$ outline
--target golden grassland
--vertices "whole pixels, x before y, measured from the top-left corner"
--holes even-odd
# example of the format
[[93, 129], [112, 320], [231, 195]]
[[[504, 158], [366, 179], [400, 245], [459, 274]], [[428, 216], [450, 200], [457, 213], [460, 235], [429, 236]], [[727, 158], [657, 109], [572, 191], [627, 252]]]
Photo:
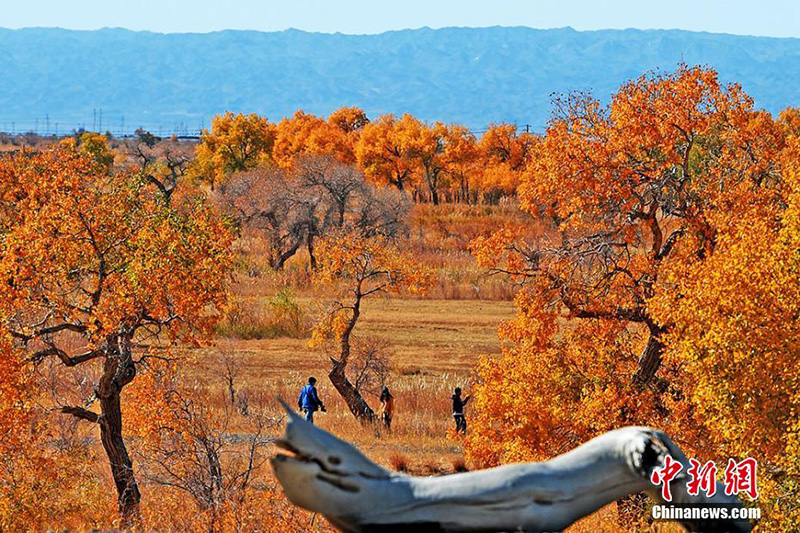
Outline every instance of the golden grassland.
[[[292, 404], [308, 376], [313, 375], [319, 379], [318, 391], [328, 406], [328, 413], [318, 415], [318, 424], [348, 438], [353, 437], [368, 454], [375, 456], [403, 452], [414, 458], [435, 459], [438, 455], [447, 462], [459, 453], [458, 442], [446, 436], [452, 421], [449, 400], [453, 386], [468, 388], [470, 369], [479, 354], [499, 351], [496, 329], [500, 322], [513, 316], [513, 304], [505, 301], [486, 301], [379, 299], [366, 302], [359, 328], [361, 335], [373, 336], [387, 341], [391, 354], [391, 373], [387, 383], [395, 396], [397, 413], [392, 433], [378, 437], [361, 429], [326, 378], [329, 362], [325, 352], [308, 349], [306, 339], [220, 339], [204, 359], [205, 364], [194, 369], [195, 378], [209, 389], [211, 396], [224, 397], [225, 384], [221, 378], [220, 354], [232, 355], [239, 365], [239, 389], [253, 399], [261, 397], [268, 402], [283, 398]], [[378, 404], [376, 395], [368, 393], [367, 399], [375, 408]]]
[[[480, 354], [499, 352], [496, 326], [514, 315], [513, 303], [508, 301], [456, 300], [381, 299], [366, 302], [360, 333], [388, 340], [392, 349], [392, 370], [388, 383], [396, 399], [397, 411], [391, 432], [366, 430], [356, 422], [327, 379], [327, 359], [325, 354], [308, 349], [305, 339], [219, 339], [215, 347], [206, 350], [205, 364], [195, 368], [195, 377], [209, 388], [210, 397], [219, 398], [220, 406], [226, 399], [219, 354], [232, 354], [241, 365], [240, 389], [277, 419], [282, 416], [277, 400], [284, 397], [291, 406], [296, 400], [297, 392], [309, 375], [318, 377], [320, 395], [328, 407], [328, 412], [316, 414], [317, 425], [354, 444], [371, 458], [389, 469], [401, 470], [418, 475], [438, 475], [451, 473], [465, 466], [460, 439], [453, 434], [450, 399], [453, 386], [463, 386], [468, 394], [471, 368]], [[614, 503], [571, 527], [570, 532], [619, 531]], [[680, 531], [673, 526], [661, 525], [654, 531]], [[368, 394], [367, 399], [374, 408], [378, 405], [376, 396]], [[313, 305], [312, 299], [302, 298], [303, 305]], [[301, 520], [312, 520], [301, 513]]]

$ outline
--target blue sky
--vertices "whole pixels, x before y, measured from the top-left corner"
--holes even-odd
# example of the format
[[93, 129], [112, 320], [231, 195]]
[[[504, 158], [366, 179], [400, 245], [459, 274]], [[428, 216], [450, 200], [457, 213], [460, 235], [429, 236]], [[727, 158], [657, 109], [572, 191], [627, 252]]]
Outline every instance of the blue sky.
[[245, 29], [273, 31], [291, 28], [330, 33], [378, 33], [389, 30], [422, 27], [516, 25], [545, 28], [570, 26], [580, 30], [612, 28], [677, 29], [779, 37], [800, 37], [800, 1], [796, 0], [637, 0], [528, 0], [446, 1], [428, 0], [142, 0], [23, 0], [4, 2], [0, 14], [0, 27], [15, 28], [39, 26], [84, 29], [115, 27], [162, 32], [205, 32], [226, 29]]

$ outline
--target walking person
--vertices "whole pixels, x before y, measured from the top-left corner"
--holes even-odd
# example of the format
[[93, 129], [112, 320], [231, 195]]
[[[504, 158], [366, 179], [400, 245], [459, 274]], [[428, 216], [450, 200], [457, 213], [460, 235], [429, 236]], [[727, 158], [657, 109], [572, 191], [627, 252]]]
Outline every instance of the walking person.
[[393, 396], [389, 391], [388, 387], [384, 386], [380, 395], [381, 411], [381, 419], [387, 430], [391, 430], [391, 424], [394, 412], [394, 400]]
[[298, 408], [305, 413], [305, 420], [313, 424], [313, 416], [316, 411], [319, 410], [326, 413], [326, 409], [323, 403], [319, 398], [315, 385], [317, 380], [313, 376], [308, 379], [307, 384], [302, 388], [298, 400]]
[[467, 424], [464, 412], [464, 407], [470, 399], [470, 395], [462, 399], [461, 396], [462, 391], [460, 387], [456, 387], [452, 396], [453, 414], [456, 426], [456, 433], [463, 432], [461, 433], [466, 434]]

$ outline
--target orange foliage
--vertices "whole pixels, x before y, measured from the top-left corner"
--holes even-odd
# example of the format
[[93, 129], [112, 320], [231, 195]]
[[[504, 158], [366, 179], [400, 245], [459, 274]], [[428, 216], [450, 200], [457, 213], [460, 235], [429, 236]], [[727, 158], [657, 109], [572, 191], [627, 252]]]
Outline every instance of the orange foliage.
[[[478, 368], [479, 382], [475, 390], [477, 417], [467, 443], [469, 457], [484, 464], [551, 456], [599, 433], [622, 425], [641, 424], [663, 428], [691, 453], [707, 460], [754, 455], [765, 471], [797, 472], [798, 382], [797, 321], [798, 277], [795, 209], [796, 151], [785, 149], [787, 132], [766, 113], [753, 110], [751, 99], [736, 86], [722, 86], [712, 70], [684, 67], [671, 74], [648, 75], [624, 85], [606, 108], [587, 95], [575, 95], [560, 101], [546, 134], [537, 142], [518, 191], [522, 207], [538, 220], [551, 225], [551, 234], [540, 243], [522, 244], [509, 229], [473, 244], [474, 253], [485, 266], [509, 273], [527, 285], [517, 296], [518, 318], [501, 328], [503, 355], [483, 358]], [[785, 494], [797, 494], [797, 478], [767, 477], [772, 502], [784, 506], [771, 517], [791, 515]]]
[[[358, 118], [346, 115], [344, 111], [335, 116], [335, 120], [344, 121], [341, 125], [334, 122], [327, 122], [320, 118], [299, 110], [291, 119], [284, 119], [277, 124], [275, 140], [272, 155], [275, 162], [280, 166], [286, 169], [291, 169], [299, 156], [304, 155], [331, 155], [344, 163], [355, 163], [355, 157], [352, 136], [348, 135], [348, 129], [358, 124]], [[348, 120], [356, 121], [355, 125], [348, 122]]]
[[476, 139], [469, 129], [462, 125], [452, 124], [447, 126], [447, 130], [445, 138], [443, 160], [444, 158], [443, 169], [450, 179], [450, 186], [454, 193], [454, 198], [463, 202], [474, 201], [474, 184], [470, 177], [479, 171], [481, 161]]
[[355, 107], [343, 107], [336, 110], [329, 115], [327, 119], [328, 123], [337, 127], [349, 135], [357, 135], [370, 121], [362, 109]]
[[[135, 378], [137, 363], [131, 350], [137, 335], [168, 341], [194, 342], [209, 335], [215, 322], [213, 310], [226, 302], [225, 280], [231, 263], [228, 256], [231, 234], [206, 206], [201, 195], [178, 193], [171, 204], [165, 203], [162, 195], [127, 173], [100, 173], [95, 159], [67, 147], [36, 153], [23, 153], [0, 159], [0, 224], [3, 238], [0, 244], [0, 275], [6, 288], [0, 297], [0, 318], [33, 364], [55, 363], [77, 371], [86, 367], [98, 369], [99, 376], [91, 398], [80, 397], [80, 390], [67, 390], [65, 398], [56, 398], [61, 412], [99, 426], [120, 497], [120, 508], [126, 521], [135, 517], [139, 496], [123, 443], [120, 409], [120, 391]], [[89, 409], [99, 399], [100, 413]]]
[[356, 155], [358, 163], [364, 172], [368, 179], [378, 184], [396, 186], [399, 190], [418, 184], [419, 178], [415, 173], [415, 164], [409, 141], [417, 127], [418, 121], [406, 113], [399, 121], [394, 115], [387, 114], [381, 116], [375, 121], [364, 126], [356, 148]]
[[413, 261], [390, 240], [381, 236], [365, 237], [355, 233], [339, 233], [320, 240], [317, 250], [319, 258], [318, 269], [315, 275], [315, 283], [335, 286], [343, 299], [356, 293], [358, 302], [352, 306], [337, 302], [324, 314], [313, 330], [309, 346], [318, 346], [329, 340], [340, 340], [354, 314], [360, 312], [352, 307], [360, 304], [361, 299], [378, 293], [395, 294], [406, 292], [413, 294], [424, 293], [431, 282], [430, 272], [423, 266]]
[[107, 517], [113, 512], [105, 493], [91, 476], [91, 457], [84, 450], [70, 442], [54, 445], [57, 436], [36, 410], [37, 397], [29, 370], [23, 359], [24, 354], [13, 343], [10, 335], [4, 331], [0, 337], [0, 531], [45, 530], [57, 523], [61, 528], [79, 529], [89, 527], [107, 527], [112, 523]]
[[531, 157], [532, 148], [535, 144], [536, 138], [528, 132], [517, 133], [517, 127], [509, 124], [491, 125], [481, 138], [478, 147], [483, 165], [479, 172], [475, 174], [474, 188], [487, 192], [497, 191], [507, 194], [513, 193], [519, 185], [521, 176]]

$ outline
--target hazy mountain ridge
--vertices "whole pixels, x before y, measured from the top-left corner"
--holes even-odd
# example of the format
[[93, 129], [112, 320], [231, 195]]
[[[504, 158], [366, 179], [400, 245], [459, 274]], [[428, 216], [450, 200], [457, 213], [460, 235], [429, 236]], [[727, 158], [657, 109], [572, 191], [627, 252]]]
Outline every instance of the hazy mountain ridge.
[[707, 64], [717, 69], [726, 81], [738, 81], [760, 106], [774, 113], [789, 105], [800, 105], [800, 39], [781, 39], [663, 30], [612, 30], [581, 32], [570, 29], [542, 30], [492, 27], [404, 30], [374, 35], [318, 34], [292, 30], [282, 32], [226, 31], [204, 34], [162, 34], [114, 29], [83, 31], [48, 29], [0, 30], [0, 128], [31, 129], [37, 117], [42, 130], [48, 114], [51, 131], [57, 121], [62, 129], [80, 124], [92, 127], [94, 109], [103, 109], [103, 129], [119, 130], [124, 116], [124, 128], [163, 126], [167, 129], [182, 121], [190, 131], [222, 110], [255, 111], [276, 119], [301, 109], [323, 115], [342, 105], [361, 105], [371, 116], [384, 112], [410, 112], [423, 119], [462, 122], [476, 129], [495, 121], [511, 121], [541, 129], [549, 118], [551, 93], [588, 89], [606, 99], [623, 81], [654, 68], [673, 69], [679, 62]]

